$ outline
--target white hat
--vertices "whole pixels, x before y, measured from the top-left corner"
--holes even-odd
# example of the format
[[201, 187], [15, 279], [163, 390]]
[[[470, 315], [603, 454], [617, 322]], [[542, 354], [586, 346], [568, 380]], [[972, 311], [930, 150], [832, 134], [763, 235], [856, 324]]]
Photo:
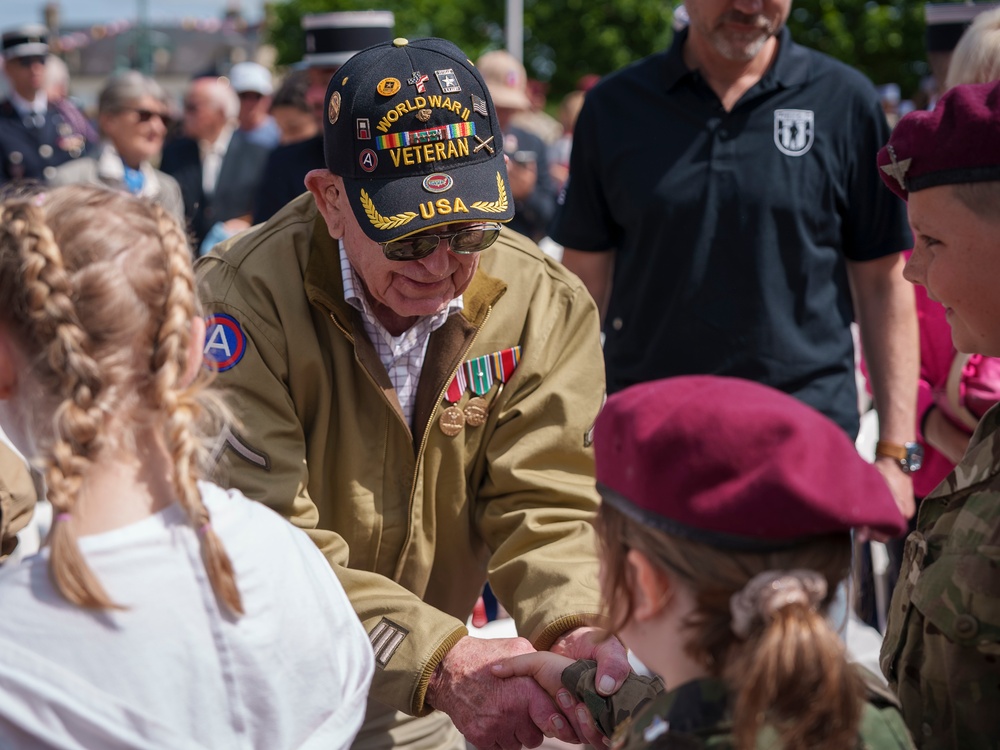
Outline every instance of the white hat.
[[305, 36], [305, 54], [303, 59], [308, 67], [338, 67], [359, 51], [378, 44], [391, 41], [393, 37], [394, 15], [391, 11], [372, 10], [368, 11], [341, 11], [304, 15], [301, 21]]
[[49, 50], [48, 43], [48, 29], [38, 24], [28, 24], [2, 33], [2, 52], [4, 59], [8, 60], [28, 56], [46, 56]]
[[263, 66], [254, 62], [241, 62], [232, 67], [229, 74], [230, 83], [237, 93], [254, 92], [267, 96], [273, 94], [273, 86], [271, 73]]

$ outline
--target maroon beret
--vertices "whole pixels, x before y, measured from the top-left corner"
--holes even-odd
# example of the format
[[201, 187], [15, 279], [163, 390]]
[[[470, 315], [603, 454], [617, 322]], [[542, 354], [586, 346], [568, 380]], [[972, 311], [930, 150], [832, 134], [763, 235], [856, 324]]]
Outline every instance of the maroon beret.
[[957, 86], [948, 91], [931, 111], [915, 111], [901, 118], [894, 129], [887, 145], [880, 150], [877, 159], [881, 177], [890, 189], [905, 200], [911, 192], [942, 185], [992, 181], [1000, 181], [1000, 81], [986, 84], [970, 84]]
[[881, 474], [858, 454], [854, 445], [841, 428], [826, 417], [785, 393], [750, 381], [716, 376], [685, 376], [639, 384], [611, 396], [597, 421], [594, 438], [597, 478], [604, 500], [640, 521], [674, 535], [726, 548], [749, 550], [781, 548], [820, 535], [867, 527], [889, 535], [903, 535], [907, 526]]

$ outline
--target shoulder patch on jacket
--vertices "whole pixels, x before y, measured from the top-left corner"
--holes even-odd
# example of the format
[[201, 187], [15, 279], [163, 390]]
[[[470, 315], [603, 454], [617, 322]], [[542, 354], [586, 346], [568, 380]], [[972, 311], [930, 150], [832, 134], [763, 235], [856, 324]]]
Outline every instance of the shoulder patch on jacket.
[[246, 349], [246, 337], [239, 322], [233, 317], [227, 314], [217, 313], [206, 318], [206, 338], [203, 353], [206, 365], [210, 367], [215, 366], [219, 372], [228, 370], [235, 366], [242, 358]]
[[407, 629], [383, 617], [376, 625], [369, 634], [377, 666], [384, 669], [395, 652], [409, 633]]

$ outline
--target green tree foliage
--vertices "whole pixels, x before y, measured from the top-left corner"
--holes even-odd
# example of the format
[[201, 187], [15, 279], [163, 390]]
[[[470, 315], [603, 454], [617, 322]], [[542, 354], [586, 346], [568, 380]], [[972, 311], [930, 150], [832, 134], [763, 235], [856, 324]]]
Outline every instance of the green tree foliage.
[[[670, 44], [672, 8], [680, 3], [674, 0], [524, 0], [525, 62], [530, 76], [550, 82], [550, 101], [555, 101], [574, 87], [580, 76], [589, 73], [606, 74]], [[788, 24], [796, 41], [827, 53], [861, 70], [876, 83], [899, 82], [905, 95], [914, 91], [925, 73], [923, 2], [910, 0], [795, 0]], [[303, 40], [300, 23], [302, 14], [339, 10], [386, 9], [395, 12], [397, 35], [413, 38], [432, 35], [451, 39], [473, 59], [486, 50], [503, 47], [504, 2], [475, 0], [288, 0], [272, 6], [270, 38], [279, 52], [279, 64], [290, 64], [302, 58]]]

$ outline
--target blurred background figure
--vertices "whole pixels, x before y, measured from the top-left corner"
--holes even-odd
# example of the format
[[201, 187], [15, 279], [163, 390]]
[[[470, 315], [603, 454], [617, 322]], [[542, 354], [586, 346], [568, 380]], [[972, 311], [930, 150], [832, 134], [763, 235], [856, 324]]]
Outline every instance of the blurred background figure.
[[983, 12], [998, 7], [996, 2], [967, 2], [963, 3], [929, 3], [925, 5], [926, 37], [927, 58], [931, 69], [933, 86], [928, 93], [927, 109], [933, 109], [938, 98], [948, 87], [946, 83], [950, 61], [957, 44], [965, 31], [976, 17]]
[[50, 179], [54, 174], [57, 166], [85, 154], [88, 145], [86, 136], [56, 108], [51, 106], [46, 91], [46, 62], [49, 51], [47, 28], [39, 25], [26, 25], [3, 33], [0, 40], [3, 56], [4, 71], [10, 87], [9, 97], [0, 102], [0, 183], [21, 179]]
[[305, 52], [303, 59], [308, 77], [306, 100], [313, 113], [317, 134], [310, 138], [275, 149], [268, 160], [256, 199], [253, 217], [253, 223], [266, 221], [290, 201], [305, 192], [304, 179], [309, 170], [325, 168], [325, 161], [321, 128], [327, 115], [325, 98], [327, 86], [334, 72], [359, 50], [393, 39], [394, 15], [388, 11], [350, 11], [306, 15], [301, 19], [305, 37]]
[[549, 115], [546, 111], [548, 84], [542, 81], [528, 78], [526, 82], [525, 92], [528, 98], [529, 107], [516, 113], [512, 119], [513, 124], [538, 136], [544, 141], [547, 146], [551, 146], [563, 133], [563, 128], [559, 120]]
[[290, 73], [284, 80], [271, 99], [270, 113], [280, 132], [280, 145], [287, 145], [309, 139], [321, 134], [321, 127], [307, 98], [309, 86], [309, 72], [305, 70], [298, 70]]
[[45, 87], [50, 107], [58, 111], [73, 127], [76, 131], [84, 135], [89, 145], [95, 145], [101, 140], [97, 130], [83, 112], [78, 102], [72, 99], [70, 95], [70, 75], [66, 63], [56, 55], [50, 54], [46, 56], [45, 71]]
[[901, 115], [899, 110], [901, 99], [901, 93], [899, 85], [895, 83], [888, 83], [877, 87], [878, 92], [883, 111], [890, 127], [894, 127], [896, 123]]
[[136, 71], [125, 71], [111, 77], [98, 96], [98, 119], [102, 140], [92, 156], [71, 161], [59, 167], [51, 181], [55, 184], [99, 184], [126, 191], [159, 204], [183, 225], [185, 219], [183, 198], [180, 187], [174, 178], [154, 168], [153, 163], [159, 161], [170, 119], [167, 95], [156, 81]]
[[537, 242], [546, 236], [548, 224], [556, 209], [556, 189], [549, 173], [547, 147], [540, 137], [514, 123], [514, 115], [530, 110], [531, 104], [527, 94], [527, 79], [524, 67], [515, 57], [505, 50], [494, 50], [481, 56], [476, 63], [490, 91], [503, 135], [503, 149], [508, 158], [508, 173], [515, 203], [515, 216], [507, 226]]
[[262, 65], [254, 62], [241, 62], [231, 68], [229, 76], [230, 83], [239, 98], [240, 104], [238, 119], [240, 132], [244, 134], [250, 142], [272, 149], [280, 143], [280, 131], [273, 117], [269, 114], [274, 88], [270, 71]]
[[568, 176], [573, 132], [577, 118], [582, 107], [585, 95], [584, 91], [578, 89], [568, 93], [561, 102], [559, 112], [559, 120], [563, 129], [563, 134], [549, 147], [549, 171], [557, 191], [564, 185]]
[[217, 242], [249, 226], [253, 208], [253, 202], [270, 149], [251, 142], [246, 134], [235, 129], [240, 106], [238, 97], [229, 84], [220, 78], [204, 77], [191, 81], [184, 98], [183, 136], [169, 143], [164, 150], [161, 169], [175, 178], [181, 187], [186, 215], [196, 251], [214, 227]]

